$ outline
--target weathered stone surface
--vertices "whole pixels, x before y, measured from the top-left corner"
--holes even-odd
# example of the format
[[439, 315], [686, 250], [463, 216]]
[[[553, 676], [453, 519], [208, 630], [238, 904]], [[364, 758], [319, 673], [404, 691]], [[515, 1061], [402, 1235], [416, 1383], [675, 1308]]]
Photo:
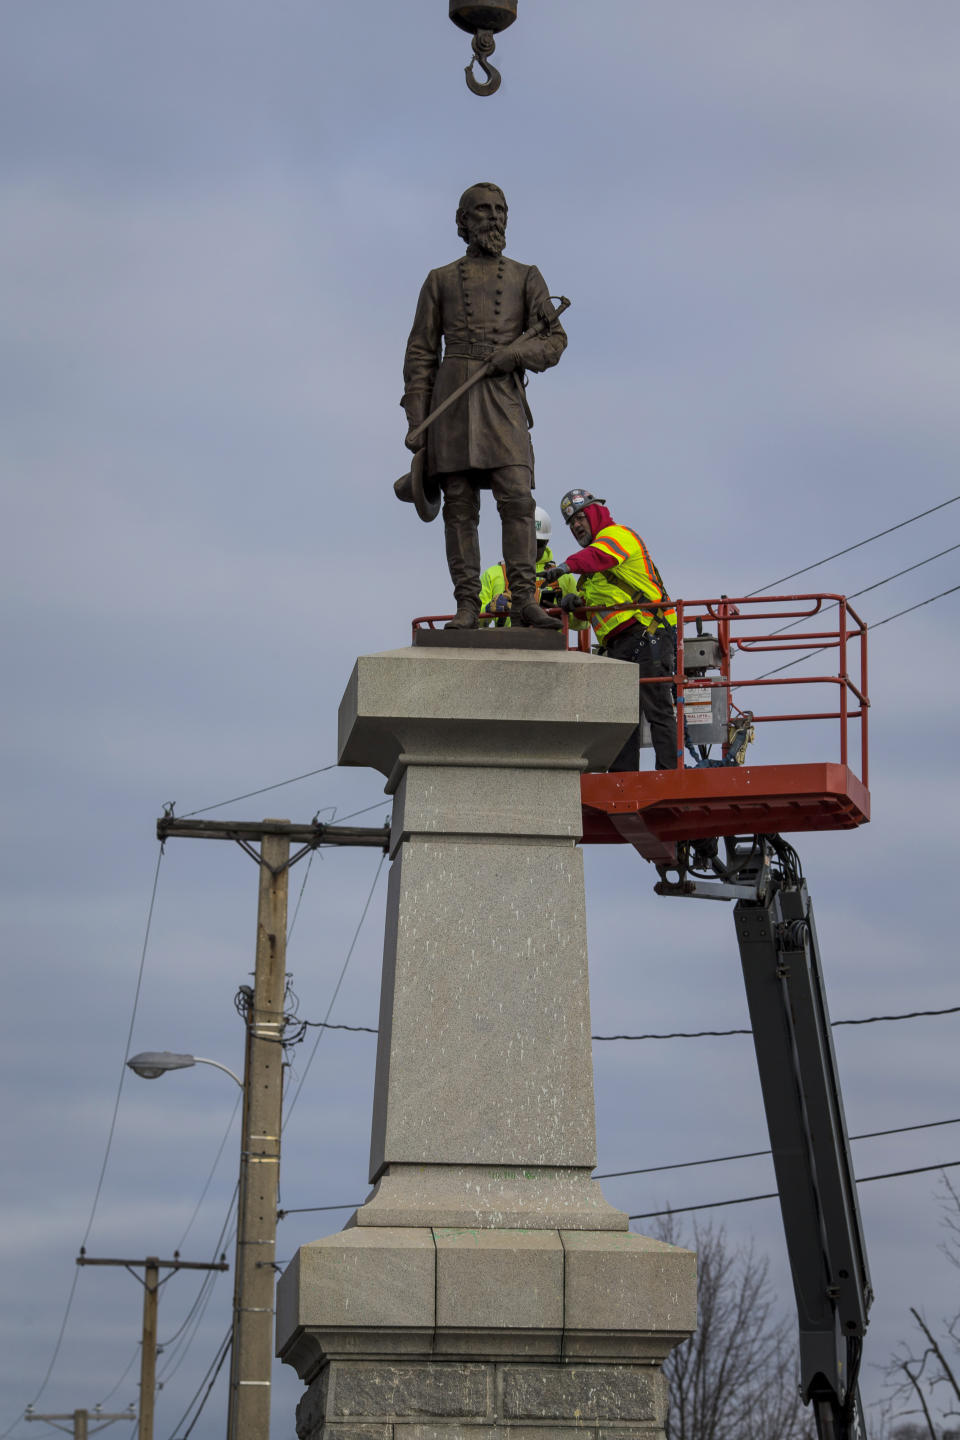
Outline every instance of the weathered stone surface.
[[565, 1252], [565, 1323], [567, 1331], [691, 1333], [696, 1327], [696, 1256], [688, 1251], [651, 1238], [633, 1234], [599, 1234], [562, 1230], [561, 1237]]
[[573, 652], [436, 650], [412, 647], [360, 657], [341, 703], [339, 715], [339, 762], [343, 765], [371, 767], [390, 777], [396, 768], [398, 777], [407, 762], [402, 755], [420, 764], [441, 762], [511, 764], [518, 768], [544, 768], [557, 763], [574, 768], [601, 769], [613, 759], [636, 723], [636, 671], [631, 665]]
[[396, 795], [371, 1159], [375, 1190], [341, 1234], [305, 1247], [280, 1283], [277, 1338], [282, 1354], [311, 1385], [299, 1411], [299, 1440], [602, 1440], [662, 1440], [662, 1358], [694, 1324], [693, 1256], [627, 1232], [627, 1217], [607, 1204], [591, 1174], [596, 1158], [582, 865], [575, 843], [580, 824], [579, 774], [610, 761], [636, 722], [635, 667], [564, 652], [420, 647], [361, 658], [340, 709], [340, 762], [380, 769]]
[[390, 852], [394, 854], [402, 839], [435, 837], [528, 836], [566, 839], [572, 843], [582, 835], [582, 813], [578, 770], [545, 770], [487, 766], [446, 767], [409, 765], [399, 783], [394, 801]]
[[369, 1199], [350, 1221], [360, 1226], [405, 1225], [458, 1228], [628, 1230], [628, 1216], [609, 1205], [587, 1167], [393, 1165], [386, 1167]]
[[456, 1417], [487, 1418], [492, 1416], [492, 1367], [455, 1362], [412, 1365], [355, 1362], [334, 1364], [328, 1400], [328, 1412], [331, 1418]]
[[[349, 1421], [327, 1421], [322, 1432], [323, 1440], [394, 1440], [394, 1427], [392, 1423], [366, 1424]], [[302, 1437], [302, 1440], [312, 1440], [312, 1437]]]
[[280, 1351], [299, 1327], [433, 1327], [435, 1323], [435, 1249], [431, 1231], [406, 1228], [357, 1229], [353, 1228], [301, 1247], [279, 1281], [277, 1296], [277, 1338]]
[[582, 857], [577, 849], [534, 843], [480, 845], [414, 841], [404, 845], [390, 873], [371, 1154], [371, 1180], [391, 1163], [594, 1167], [596, 1161]]
[[557, 1231], [485, 1230], [440, 1229], [434, 1232], [437, 1249], [437, 1327], [459, 1329], [482, 1328], [556, 1331], [558, 1347], [563, 1324], [563, 1249]]
[[628, 1366], [503, 1366], [502, 1407], [505, 1420], [532, 1420], [656, 1420], [658, 1416], [658, 1395], [653, 1372], [646, 1367]]

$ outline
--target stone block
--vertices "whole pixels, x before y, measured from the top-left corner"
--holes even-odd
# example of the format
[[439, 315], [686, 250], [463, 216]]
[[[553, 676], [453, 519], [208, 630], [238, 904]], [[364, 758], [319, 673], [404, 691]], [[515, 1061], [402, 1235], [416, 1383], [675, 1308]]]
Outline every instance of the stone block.
[[277, 1292], [277, 1351], [308, 1378], [329, 1348], [321, 1337], [330, 1332], [382, 1331], [388, 1334], [397, 1330], [432, 1335], [435, 1319], [435, 1246], [430, 1229], [398, 1228], [349, 1229], [302, 1247], [279, 1280]]
[[397, 780], [407, 763], [508, 764], [535, 769], [559, 764], [571, 768], [602, 769], [613, 759], [637, 722], [636, 673], [632, 665], [574, 652], [410, 648], [359, 657], [339, 710], [339, 764], [375, 768]]
[[510, 1166], [392, 1165], [381, 1175], [371, 1196], [349, 1221], [360, 1226], [403, 1225], [455, 1228], [628, 1230], [628, 1216], [610, 1206], [588, 1168]]
[[[313, 1440], [394, 1440], [394, 1426], [390, 1423], [363, 1424], [352, 1421], [327, 1421], [321, 1435], [319, 1431]], [[301, 1437], [301, 1440], [309, 1440], [309, 1437]]]
[[437, 1250], [437, 1289], [436, 1304], [438, 1329], [496, 1329], [543, 1330], [556, 1332], [558, 1348], [563, 1325], [563, 1249], [557, 1231], [439, 1229], [434, 1233]]
[[579, 776], [578, 770], [543, 770], [471, 766], [446, 767], [409, 765], [399, 784], [394, 799], [391, 838], [391, 854], [403, 840], [416, 836], [457, 838], [490, 836], [499, 839], [510, 836], [565, 839], [572, 843], [583, 834]]
[[648, 1367], [622, 1365], [606, 1366], [589, 1365], [529, 1366], [506, 1365], [502, 1374], [502, 1411], [504, 1420], [609, 1421], [656, 1421], [658, 1417], [658, 1394], [654, 1376]]
[[688, 1334], [696, 1328], [696, 1258], [693, 1252], [633, 1233], [594, 1233], [560, 1230], [565, 1253], [565, 1311], [567, 1331]]
[[594, 1167], [596, 1159], [582, 858], [577, 849], [545, 844], [461, 844], [411, 841], [392, 866], [388, 898], [371, 1157], [371, 1181], [390, 1163]]
[[393, 1364], [377, 1362], [372, 1364], [354, 1363], [333, 1364], [328, 1403], [328, 1416], [332, 1419], [342, 1418], [385, 1419], [441, 1417], [483, 1419], [492, 1417], [493, 1371], [489, 1365], [464, 1363]]

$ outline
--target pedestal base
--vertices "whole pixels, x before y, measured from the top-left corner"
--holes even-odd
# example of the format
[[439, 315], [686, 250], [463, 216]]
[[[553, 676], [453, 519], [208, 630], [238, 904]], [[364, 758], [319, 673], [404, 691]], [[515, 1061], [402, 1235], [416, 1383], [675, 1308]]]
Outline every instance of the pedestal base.
[[300, 1440], [441, 1440], [510, 1434], [511, 1440], [526, 1440], [527, 1429], [559, 1435], [585, 1431], [595, 1437], [663, 1437], [662, 1359], [695, 1327], [695, 1258], [691, 1252], [631, 1233], [554, 1230], [476, 1230], [402, 1227], [353, 1228], [301, 1248], [278, 1289], [278, 1349], [310, 1386], [297, 1414]]
[[297, 1409], [297, 1433], [301, 1440], [507, 1440], [558, 1440], [565, 1436], [586, 1440], [663, 1440], [664, 1381], [659, 1369], [649, 1364], [577, 1365], [454, 1362], [422, 1364], [332, 1361], [304, 1396]]

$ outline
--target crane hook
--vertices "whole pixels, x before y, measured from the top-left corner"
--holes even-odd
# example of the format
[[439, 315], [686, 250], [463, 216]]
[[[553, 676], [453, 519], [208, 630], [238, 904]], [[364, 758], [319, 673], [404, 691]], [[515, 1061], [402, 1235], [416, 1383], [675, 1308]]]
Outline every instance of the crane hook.
[[[502, 78], [499, 71], [490, 63], [487, 57], [492, 54], [495, 48], [494, 34], [488, 30], [479, 30], [474, 35], [472, 41], [473, 57], [465, 69], [466, 83], [471, 92], [480, 96], [491, 96], [500, 88]], [[477, 63], [487, 77], [485, 82], [478, 81], [473, 72], [473, 67]]]

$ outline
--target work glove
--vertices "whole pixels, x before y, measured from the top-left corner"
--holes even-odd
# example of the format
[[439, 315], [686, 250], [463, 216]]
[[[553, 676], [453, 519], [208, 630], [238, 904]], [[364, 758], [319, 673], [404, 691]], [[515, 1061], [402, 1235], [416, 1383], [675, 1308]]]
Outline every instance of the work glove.
[[565, 563], [547, 565], [540, 573], [542, 582], [547, 585], [555, 583], [561, 576], [571, 573], [569, 566]]
[[585, 602], [584, 597], [578, 592], [572, 592], [564, 594], [560, 602], [560, 607], [563, 612], [569, 614], [580, 611], [584, 608]]
[[509, 615], [511, 607], [509, 594], [502, 592], [491, 600], [486, 607], [484, 613], [492, 615]]
[[500, 346], [495, 349], [490, 356], [487, 363], [490, 374], [498, 375], [506, 375], [522, 368], [522, 362], [518, 357], [515, 351], [509, 346]]

